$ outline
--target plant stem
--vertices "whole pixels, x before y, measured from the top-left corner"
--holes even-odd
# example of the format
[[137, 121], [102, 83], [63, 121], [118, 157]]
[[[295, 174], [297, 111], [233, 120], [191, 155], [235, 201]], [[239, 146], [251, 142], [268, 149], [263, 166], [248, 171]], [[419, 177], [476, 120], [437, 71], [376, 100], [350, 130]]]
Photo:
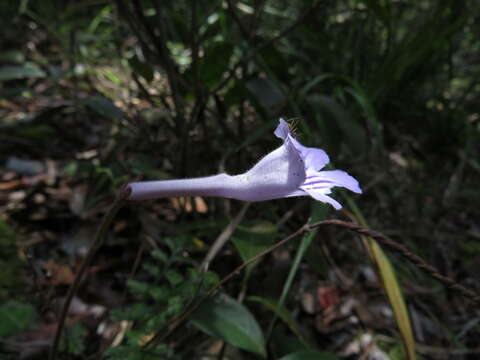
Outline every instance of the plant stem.
[[68, 292], [59, 318], [55, 336], [49, 355], [49, 360], [55, 360], [60, 342], [66, 319], [71, 302], [78, 290], [79, 286], [84, 274], [95, 256], [97, 251], [102, 245], [109, 227], [118, 211], [125, 203], [125, 199], [128, 198], [129, 192], [129, 188], [123, 186], [110, 208], [104, 216], [101, 223], [98, 228], [94, 239], [85, 258], [84, 259]]

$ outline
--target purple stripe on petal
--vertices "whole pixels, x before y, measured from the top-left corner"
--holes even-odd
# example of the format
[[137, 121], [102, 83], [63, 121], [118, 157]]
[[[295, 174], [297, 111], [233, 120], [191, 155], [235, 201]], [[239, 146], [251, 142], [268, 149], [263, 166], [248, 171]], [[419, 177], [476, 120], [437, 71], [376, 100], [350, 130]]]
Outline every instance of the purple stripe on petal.
[[304, 183], [302, 186], [306, 186], [318, 184], [333, 184], [333, 182], [329, 180], [316, 180], [318, 181], [313, 181]]

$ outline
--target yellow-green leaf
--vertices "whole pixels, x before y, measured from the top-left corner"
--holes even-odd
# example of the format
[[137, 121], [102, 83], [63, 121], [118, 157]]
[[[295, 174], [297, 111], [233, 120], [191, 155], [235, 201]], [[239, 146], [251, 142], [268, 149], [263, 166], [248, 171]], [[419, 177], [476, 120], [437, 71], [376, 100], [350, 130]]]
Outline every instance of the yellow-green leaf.
[[[371, 259], [374, 263], [378, 274], [393, 310], [395, 317], [404, 345], [408, 360], [416, 360], [415, 347], [415, 342], [409, 315], [395, 272], [389, 260], [379, 245], [373, 238], [362, 236], [362, 240], [369, 253]], [[362, 214], [354, 202], [348, 197], [348, 202], [349, 206], [352, 211], [354, 219], [362, 226], [368, 228], [368, 225]]]

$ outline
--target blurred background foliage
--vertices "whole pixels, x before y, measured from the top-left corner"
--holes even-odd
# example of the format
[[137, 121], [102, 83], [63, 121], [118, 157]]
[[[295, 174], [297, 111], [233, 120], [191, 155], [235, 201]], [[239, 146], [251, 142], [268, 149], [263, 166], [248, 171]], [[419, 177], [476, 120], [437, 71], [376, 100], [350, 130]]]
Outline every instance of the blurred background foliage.
[[[479, 105], [480, 89], [480, 6], [477, 0], [342, 0], [336, 1], [228, 0], [216, 1], [105, 0], [8, 0], [0, 2], [0, 162], [3, 175], [0, 185], [0, 262], [5, 270], [0, 277], [2, 308], [33, 309], [47, 322], [56, 318], [47, 311], [66, 289], [49, 283], [48, 292], [33, 285], [35, 268], [49, 262], [59, 262], [74, 270], [82, 249], [90, 240], [96, 223], [120, 185], [134, 178], [159, 179], [202, 176], [220, 172], [241, 173], [279, 142], [271, 135], [279, 117], [298, 120], [296, 133], [304, 144], [326, 149], [336, 166], [358, 178], [365, 192], [355, 203], [371, 227], [406, 242], [416, 253], [448, 274], [475, 288], [478, 284], [480, 178]], [[318, 314], [302, 309], [310, 290], [333, 287], [342, 293], [337, 305], [352, 297], [366, 307], [383, 300], [381, 286], [368, 284], [369, 259], [360, 243], [342, 232], [319, 231], [315, 241], [303, 240], [294, 260], [296, 244], [248, 269], [245, 275], [228, 283], [220, 300], [209, 300], [191, 323], [210, 337], [189, 326], [176, 340], [168, 339], [148, 352], [137, 351], [155, 329], [161, 330], [191, 302], [194, 290], [200, 293], [236, 266], [303, 224], [309, 217], [323, 219], [329, 209], [302, 197], [250, 205], [229, 245], [214, 258], [206, 281], [195, 270], [219, 234], [241, 210], [238, 202], [197, 198], [192, 200], [165, 200], [123, 209], [98, 262], [103, 265], [113, 255], [119, 260], [95, 279], [117, 295], [103, 298], [84, 285], [84, 298], [115, 310], [110, 321], [126, 322], [131, 330], [121, 346], [109, 349], [105, 354], [114, 358], [192, 358], [205, 354], [228, 358], [329, 359], [343, 353], [353, 337], [366, 333], [381, 336], [371, 343], [391, 359], [402, 359], [400, 338], [391, 322], [362, 321], [341, 327], [318, 325]], [[467, 349], [477, 342], [478, 326], [472, 323], [473, 307], [393, 255], [392, 260], [403, 288], [414, 326], [418, 352], [426, 359], [452, 355], [441, 347], [464, 350], [457, 358], [474, 359]], [[76, 331], [76, 346], [62, 348], [63, 354], [78, 358], [107, 350], [106, 340], [92, 340], [92, 327]], [[22, 303], [10, 303], [19, 281], [30, 283]], [[219, 318], [238, 317], [239, 322], [208, 324], [217, 310]], [[0, 335], [26, 329], [17, 324], [0, 330]], [[47, 294], [33, 304], [27, 297], [32, 292]], [[211, 338], [224, 340], [219, 350]], [[351, 216], [348, 209], [337, 216]], [[272, 322], [273, 313], [282, 320]], [[287, 276], [293, 281], [284, 287]]]

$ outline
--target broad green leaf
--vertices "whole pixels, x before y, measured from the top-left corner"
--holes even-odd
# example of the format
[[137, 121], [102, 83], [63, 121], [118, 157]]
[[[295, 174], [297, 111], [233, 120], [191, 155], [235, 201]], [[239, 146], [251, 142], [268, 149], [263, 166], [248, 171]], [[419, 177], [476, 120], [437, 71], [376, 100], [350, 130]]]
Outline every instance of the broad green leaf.
[[192, 315], [190, 319], [193, 325], [209, 335], [219, 338], [232, 345], [241, 349], [255, 353], [265, 358], [266, 354], [265, 341], [260, 327], [254, 317], [246, 307], [232, 298], [225, 295], [221, 295], [214, 298], [206, 299]]
[[100, 96], [92, 96], [87, 99], [85, 103], [90, 108], [97, 113], [112, 120], [120, 120], [123, 116], [123, 112], [110, 100], [104, 97]]
[[33, 322], [35, 315], [35, 310], [31, 305], [22, 303], [15, 301], [10, 301], [1, 305], [0, 306], [0, 337], [4, 337], [8, 336], [27, 330]]
[[0, 81], [4, 81], [20, 79], [27, 78], [42, 78], [46, 77], [46, 73], [42, 70], [36, 65], [32, 63], [27, 63], [23, 65], [13, 66], [6, 66], [0, 67]]
[[305, 344], [301, 342], [297, 336], [285, 331], [284, 327], [277, 326], [273, 330], [268, 340], [269, 345], [272, 350], [272, 352], [275, 356], [275, 358], [279, 358], [286, 355], [298, 352], [307, 350], [311, 350], [310, 348], [305, 346]]
[[0, 53], [0, 62], [5, 63], [10, 63], [21, 64], [25, 62], [25, 57], [24, 53], [18, 50], [9, 50], [5, 51], [2, 51], [2, 53]]
[[304, 351], [296, 352], [283, 357], [278, 360], [339, 360], [339, 358], [329, 353], [313, 350], [306, 350]]

